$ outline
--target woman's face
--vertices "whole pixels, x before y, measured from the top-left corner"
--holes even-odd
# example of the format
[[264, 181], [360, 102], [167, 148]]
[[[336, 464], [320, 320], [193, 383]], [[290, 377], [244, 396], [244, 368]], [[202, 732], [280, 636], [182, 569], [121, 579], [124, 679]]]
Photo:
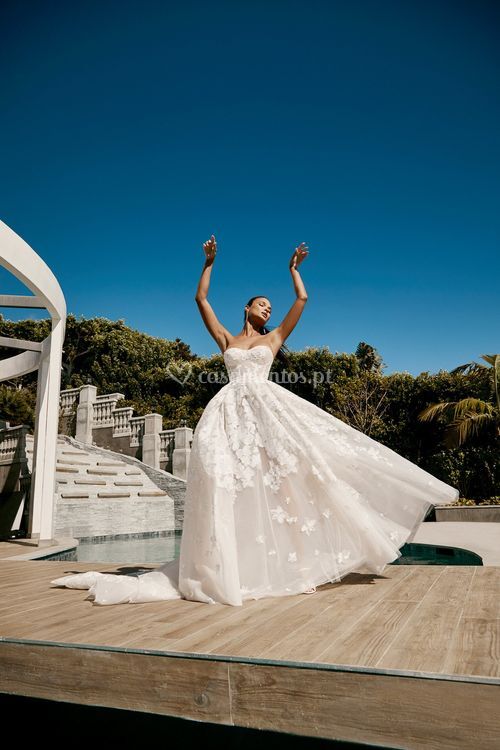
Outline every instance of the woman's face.
[[261, 326], [266, 325], [270, 318], [272, 309], [270, 301], [265, 297], [257, 297], [252, 303], [248, 312], [248, 317]]

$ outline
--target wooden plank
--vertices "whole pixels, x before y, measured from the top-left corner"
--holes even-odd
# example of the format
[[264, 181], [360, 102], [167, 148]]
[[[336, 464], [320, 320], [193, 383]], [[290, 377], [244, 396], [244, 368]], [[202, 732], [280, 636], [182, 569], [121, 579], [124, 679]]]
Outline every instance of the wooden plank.
[[442, 574], [430, 585], [422, 598], [422, 603], [431, 604], [441, 604], [444, 606], [462, 606], [472, 586], [473, 581], [478, 568], [474, 566], [447, 566], [442, 569]]
[[[178, 622], [162, 622], [157, 624], [153, 621], [144, 636], [149, 644], [156, 648], [161, 647], [183, 651], [203, 648], [204, 638], [208, 649], [212, 642], [207, 640], [209, 633], [220, 632], [219, 624], [223, 623], [230, 633], [239, 622], [248, 620], [248, 614], [237, 614], [251, 607], [259, 610], [272, 611], [279, 598], [270, 598], [244, 601], [242, 608], [209, 606], [206, 611], [200, 610], [190, 620], [185, 618]], [[356, 594], [355, 586], [348, 584], [357, 583], [366, 579], [372, 584], [372, 577], [353, 574], [344, 580], [350, 579], [348, 583], [326, 584], [318, 588], [317, 593], [311, 596], [307, 595], [297, 595], [297, 600], [305, 603], [308, 599], [312, 604], [328, 590], [335, 591], [338, 597]], [[141, 644], [141, 634], [135, 634], [116, 645], [133, 647]], [[394, 572], [395, 579], [411, 574], [409, 566], [405, 569], [400, 565]], [[206, 633], [202, 632], [207, 625], [212, 629]], [[281, 597], [285, 599], [295, 599], [295, 597]]]
[[[6, 580], [0, 582], [0, 590], [3, 596], [3, 602], [8, 597], [15, 596], [16, 593], [30, 593], [36, 598], [43, 599], [47, 593], [57, 588], [50, 586], [50, 581], [59, 576], [58, 571], [48, 569], [47, 567], [33, 567], [29, 563], [16, 563], [16, 567], [6, 576]], [[74, 589], [61, 588], [60, 591], [74, 591]], [[83, 594], [83, 589], [79, 591]]]
[[0, 642], [0, 692], [96, 706], [105, 706], [179, 717], [192, 720], [262, 729], [306, 736], [420, 750], [497, 750], [500, 731], [500, 716], [497, 710], [500, 685], [477, 682], [334, 668], [299, 667], [278, 662], [274, 664], [244, 663], [232, 660], [187, 658], [158, 654]]
[[247, 664], [232, 662], [229, 666], [232, 718], [236, 725], [289, 733], [414, 750], [497, 750], [500, 733], [500, 713], [498, 709], [500, 685], [365, 672], [304, 668], [282, 665]]
[[[120, 611], [132, 607], [142, 610], [142, 617], [147, 621], [157, 610], [158, 605], [168, 606], [172, 616], [186, 604], [183, 600], [174, 600], [166, 602], [156, 602], [103, 606], [95, 605], [90, 601], [76, 601], [63, 608], [60, 601], [51, 602], [41, 613], [35, 612], [31, 618], [25, 614], [22, 622], [15, 618], [0, 621], [1, 631], [20, 638], [28, 638], [71, 643], [107, 643], [112, 646], [114, 634], [118, 633], [121, 638], [124, 632], [130, 632], [130, 611], [122, 615]], [[89, 593], [86, 591], [79, 591], [80, 596]]]
[[[137, 603], [126, 607], [127, 617], [117, 616], [116, 605], [111, 607], [95, 605], [88, 597], [88, 591], [51, 587], [41, 590], [39, 582], [21, 587], [23, 599], [15, 606], [3, 609], [0, 619], [0, 630], [12, 636], [43, 638], [49, 640], [64, 641], [93, 642], [97, 637], [101, 643], [103, 633], [108, 634], [110, 643], [130, 639], [137, 640], [137, 628], [142, 636], [148, 637], [152, 624], [164, 625], [165, 621], [178, 631], [183, 622], [191, 620], [197, 622], [205, 616], [210, 617], [214, 609], [233, 610], [235, 608], [181, 600], [158, 602]], [[15, 601], [19, 587], [15, 584], [16, 594], [10, 593], [10, 599]], [[43, 578], [47, 578], [47, 567], [42, 567]], [[58, 573], [51, 569], [50, 576], [57, 577]], [[204, 627], [203, 621], [196, 628]], [[100, 566], [108, 570], [110, 566]]]
[[474, 675], [482, 675], [500, 678], [500, 618], [493, 619], [462, 617], [458, 626], [453, 635], [444, 668], [446, 672]]
[[[219, 609], [220, 615], [215, 610], [217, 605], [206, 605], [211, 608], [207, 615], [211, 615], [202, 623], [203, 627], [199, 627], [199, 621], [193, 619], [191, 623], [183, 621], [178, 623], [162, 624], [151, 631], [147, 634], [148, 647], [166, 649], [173, 651], [196, 653], [210, 653], [204, 649], [212, 647], [217, 648], [220, 642], [235, 633], [241, 633], [248, 628], [257, 629], [273, 613], [279, 608], [280, 602], [275, 598], [265, 598], [257, 600], [249, 600], [240, 607], [229, 607], [227, 604], [225, 609]], [[297, 597], [282, 597], [288, 601], [281, 604], [286, 608], [296, 605], [301, 595]]]
[[351, 628], [345, 630], [341, 624], [341, 632], [318, 656], [316, 661], [329, 663], [368, 666], [375, 666], [389, 648], [401, 629], [405, 626], [418, 606], [417, 602], [400, 602], [388, 601], [384, 599], [371, 608], [367, 613], [358, 613], [358, 617]]
[[214, 605], [208, 604], [201, 608], [186, 608], [185, 612], [175, 618], [163, 616], [150, 619], [145, 625], [143, 630], [130, 633], [115, 645], [140, 648], [146, 642], [150, 648], [162, 648], [174, 651], [184, 651], [184, 647], [178, 645], [178, 640], [196, 637], [208, 626], [213, 626], [222, 624], [236, 627], [241, 617], [248, 617], [240, 613], [253, 609], [260, 609], [262, 603], [258, 600], [251, 600], [243, 603], [242, 607], [218, 604]]
[[277, 636], [276, 628], [280, 622], [283, 626], [292, 611], [304, 603], [303, 598], [308, 595], [300, 594], [296, 596], [266, 597], [260, 600], [260, 607], [251, 609], [245, 607], [238, 618], [232, 618], [223, 622], [208, 626], [203, 630], [193, 636], [177, 640], [174, 645], [175, 649], [198, 653], [244, 655], [256, 655], [252, 645], [264, 631], [271, 629], [271, 638], [276, 640]]
[[[153, 603], [131, 604], [122, 605], [128, 610], [127, 616], [118, 620], [111, 617], [103, 623], [92, 622], [91, 618], [86, 621], [86, 643], [105, 642], [113, 646], [120, 646], [124, 641], [133, 640], [139, 648], [157, 648], [150, 633], [152, 623], [170, 621], [178, 627], [185, 617], [193, 617], [192, 610], [198, 612], [203, 608], [212, 606], [201, 602], [187, 602], [183, 600], [172, 600], [156, 603], [158, 606], [154, 613], [150, 606]], [[166, 650], [167, 639], [161, 638], [159, 649]], [[71, 638], [76, 639], [79, 631], [73, 630], [70, 634]], [[114, 610], [117, 606], [105, 606], [105, 610]], [[135, 639], [133, 636], [138, 633]]]
[[396, 601], [407, 602], [411, 601], [416, 602], [420, 602], [431, 586], [438, 580], [445, 570], [445, 566], [422, 566], [414, 565], [412, 566], [394, 566], [392, 567], [410, 568], [411, 576], [402, 578], [387, 594], [387, 598]]
[[36, 569], [25, 567], [21, 571], [19, 564], [14, 568], [0, 581], [0, 591], [3, 593], [9, 592], [9, 598], [14, 592], [21, 593], [25, 590], [29, 590], [34, 585], [36, 586], [39, 594], [47, 590], [46, 584], [47, 576], [47, 572], [37, 572]]
[[88, 597], [88, 591], [50, 587], [50, 580], [61, 575], [91, 569], [109, 572], [132, 569], [131, 564], [93, 564], [62, 561], [0, 563], [0, 570], [8, 571], [7, 581], [1, 586], [0, 635], [61, 642], [135, 647], [186, 652], [334, 663], [362, 663], [390, 668], [492, 675], [498, 675], [497, 618], [492, 617], [498, 610], [498, 593], [500, 589], [500, 569], [471, 566], [387, 566], [387, 576], [352, 574], [339, 583], [321, 585], [315, 594], [248, 600], [242, 607], [178, 600], [107, 606], [96, 605]]
[[[0, 560], [0, 575], [4, 575], [4, 573], [28, 566], [35, 566], [40, 564], [33, 560], [25, 560], [19, 559], [19, 555], [13, 560], [3, 558], [5, 559]], [[26, 551], [22, 554], [26, 554], [29, 552]]]
[[[75, 591], [76, 589], [63, 588], [50, 586], [51, 576], [47, 576], [45, 572], [39, 573], [34, 572], [27, 575], [23, 575], [20, 579], [16, 578], [12, 578], [0, 585], [0, 590], [2, 593], [4, 602], [12, 598], [13, 600], [19, 595], [28, 594], [41, 601], [50, 593], [55, 590], [69, 592]], [[80, 595], [84, 594], [86, 590], [80, 589]]]
[[440, 672], [444, 670], [448, 651], [455, 630], [461, 617], [464, 599], [474, 575], [474, 567], [463, 566], [455, 567], [450, 566], [443, 569], [442, 573], [423, 597], [419, 605], [397, 634], [388, 649], [379, 659], [377, 666], [387, 668], [408, 669], [422, 671]]
[[[4, 617], [8, 617], [12, 614], [16, 614], [21, 618], [25, 610], [29, 610], [36, 607], [44, 606], [45, 603], [53, 599], [57, 590], [54, 588], [50, 588], [41, 596], [35, 580], [35, 582], [30, 582], [30, 586], [15, 586], [9, 589], [6, 587], [0, 587], [0, 591], [2, 596], [2, 605], [0, 609], [0, 623]], [[61, 605], [63, 603], [59, 600]]]
[[13, 543], [8, 542], [0, 542], [0, 562], [4, 558], [13, 556], [18, 554], [21, 555], [27, 554], [31, 551], [38, 551], [38, 545], [24, 545], [13, 542]]
[[[0, 632], [21, 637], [29, 637], [60, 641], [75, 639], [80, 643], [82, 638], [92, 638], [92, 630], [100, 637], [100, 631], [94, 629], [107, 622], [125, 627], [123, 616], [117, 616], [116, 606], [104, 607], [95, 604], [89, 597], [88, 590], [69, 589], [50, 586], [50, 580], [65, 572], [53, 568], [51, 563], [44, 562], [35, 567], [39, 574], [32, 575], [30, 581], [15, 585], [12, 591], [10, 585], [1, 587], [2, 592], [8, 592], [9, 596], [3, 596], [4, 603], [12, 602], [18, 605], [13, 607], [3, 607], [0, 616]], [[163, 609], [161, 605], [170, 604], [181, 600], [173, 600], [169, 602], [155, 602], [132, 605], [139, 610], [143, 609], [143, 617], [146, 621], [152, 614]], [[110, 571], [110, 565], [92, 565], [92, 569], [100, 569]], [[20, 591], [24, 599], [15, 603]], [[112, 633], [112, 627], [107, 626], [108, 633]], [[63, 567], [67, 570], [67, 561]]]
[[0, 642], [0, 692], [88, 705], [104, 706], [142, 711], [214, 723], [231, 724], [228, 686], [228, 674], [227, 663], [116, 651]]
[[464, 604], [464, 617], [471, 618], [477, 617], [487, 619], [495, 619], [500, 618], [500, 567], [483, 567], [479, 566], [474, 568], [475, 574], [475, 578]]
[[282, 635], [273, 643], [269, 643], [258, 650], [258, 655], [263, 658], [286, 659], [289, 654], [294, 654], [296, 659], [302, 661], [329, 661], [324, 652], [339, 637], [348, 633], [366, 612], [370, 611], [400, 581], [408, 579], [412, 576], [412, 566], [398, 566], [398, 570], [394, 573], [394, 577], [383, 578], [357, 575], [348, 576], [342, 583], [333, 588], [329, 597], [329, 606], [319, 611], [317, 597], [320, 591], [310, 597], [309, 611], [302, 609], [304, 616], [302, 622], [295, 620], [294, 627], [286, 631], [282, 631]]

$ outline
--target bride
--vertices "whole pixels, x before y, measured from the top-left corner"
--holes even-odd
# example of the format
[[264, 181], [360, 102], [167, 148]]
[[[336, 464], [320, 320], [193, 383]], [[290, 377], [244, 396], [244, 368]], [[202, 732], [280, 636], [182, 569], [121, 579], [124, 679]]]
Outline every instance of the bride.
[[243, 600], [313, 593], [322, 583], [339, 581], [350, 572], [382, 573], [386, 565], [401, 556], [400, 547], [411, 539], [432, 505], [456, 501], [458, 490], [444, 483], [402, 456], [268, 378], [273, 359], [283, 356], [283, 344], [299, 321], [308, 297], [298, 269], [309, 253], [304, 242], [296, 248], [288, 265], [297, 298], [279, 325], [271, 330], [266, 327], [273, 308], [267, 296], [252, 297], [245, 306], [245, 323], [235, 337], [219, 321], [208, 300], [209, 283], [217, 249], [214, 234], [203, 246], [205, 261], [195, 298], [204, 324], [221, 349], [229, 380], [208, 403], [195, 429], [187, 475], [183, 527], [179, 557], [154, 570], [138, 574], [111, 574], [94, 571], [65, 576], [51, 581], [54, 586], [89, 589], [89, 598], [100, 605], [178, 599], [242, 606]]

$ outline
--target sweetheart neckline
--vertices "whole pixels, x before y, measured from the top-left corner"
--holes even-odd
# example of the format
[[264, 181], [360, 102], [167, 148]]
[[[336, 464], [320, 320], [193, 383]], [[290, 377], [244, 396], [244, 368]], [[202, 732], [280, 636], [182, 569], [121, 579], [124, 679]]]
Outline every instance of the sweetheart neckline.
[[224, 354], [231, 349], [236, 349], [242, 351], [250, 351], [257, 348], [265, 348], [269, 350], [273, 356], [275, 356], [272, 350], [269, 346], [265, 345], [256, 345], [256, 346], [246, 349], [239, 347], [232, 346], [227, 348], [223, 353]]

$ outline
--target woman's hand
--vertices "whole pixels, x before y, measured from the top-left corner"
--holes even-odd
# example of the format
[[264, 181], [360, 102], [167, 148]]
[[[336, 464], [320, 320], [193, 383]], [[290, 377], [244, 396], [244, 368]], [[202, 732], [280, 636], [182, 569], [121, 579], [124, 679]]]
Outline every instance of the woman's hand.
[[206, 261], [208, 264], [212, 264], [215, 258], [217, 250], [216, 242], [214, 234], [210, 239], [203, 243], [203, 249], [205, 253], [206, 257]]
[[308, 249], [303, 241], [295, 250], [290, 261], [289, 266], [290, 269], [296, 269], [308, 254]]

